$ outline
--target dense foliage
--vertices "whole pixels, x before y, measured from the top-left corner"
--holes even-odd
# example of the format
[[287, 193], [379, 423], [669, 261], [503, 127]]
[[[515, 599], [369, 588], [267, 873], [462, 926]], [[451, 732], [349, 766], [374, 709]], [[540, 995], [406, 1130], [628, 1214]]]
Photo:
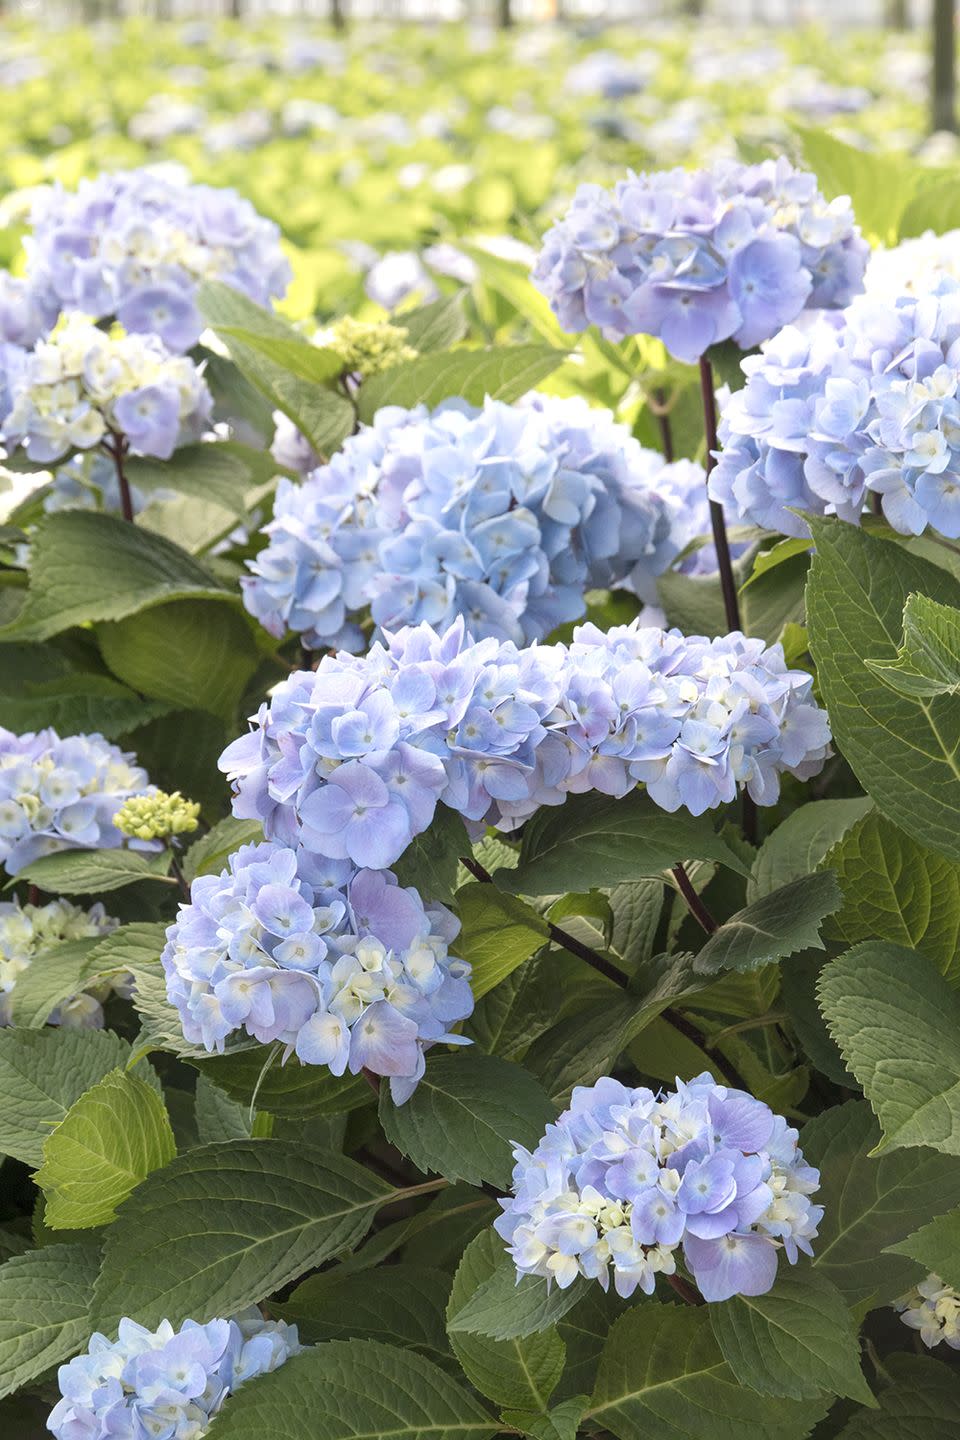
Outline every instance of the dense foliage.
[[[692, 34], [606, 54], [565, 36], [520, 35], [478, 58], [458, 33], [444, 69], [449, 130], [430, 126], [414, 78], [440, 41], [405, 36], [395, 133], [376, 129], [380, 78], [359, 98], [354, 42], [160, 33], [151, 65], [177, 60], [180, 109], [144, 99], [122, 67], [136, 27], [103, 37], [112, 58], [98, 125], [64, 92], [61, 147], [48, 157], [50, 117], [18, 108], [59, 62], [23, 31], [24, 84], [0, 108], [18, 137], [9, 178], [71, 182], [7, 199], [10, 272], [0, 276], [0, 422], [9, 498], [0, 543], [0, 1006], [0, 1424], [22, 1440], [247, 1440], [409, 1436], [733, 1440], [875, 1440], [960, 1434], [960, 564], [960, 251], [960, 179], [785, 123], [783, 106], [761, 97], [776, 156], [754, 151], [742, 85], [711, 73], [718, 139], [736, 130], [745, 159], [625, 177], [632, 127], [666, 123], [680, 68], [710, 58]], [[448, 178], [497, 79], [506, 116], [459, 186]], [[816, 103], [877, 117], [824, 50]], [[216, 118], [237, 75], [263, 80], [260, 109]], [[409, 130], [425, 146], [422, 176], [396, 154]], [[350, 124], [327, 133], [330, 73]], [[187, 160], [193, 173], [139, 167], [147, 153]], [[602, 136], [553, 190], [589, 125]], [[866, 68], [877, 47], [849, 39], [845, 63]], [[599, 126], [598, 94], [621, 125]], [[475, 244], [474, 226], [511, 232]]]

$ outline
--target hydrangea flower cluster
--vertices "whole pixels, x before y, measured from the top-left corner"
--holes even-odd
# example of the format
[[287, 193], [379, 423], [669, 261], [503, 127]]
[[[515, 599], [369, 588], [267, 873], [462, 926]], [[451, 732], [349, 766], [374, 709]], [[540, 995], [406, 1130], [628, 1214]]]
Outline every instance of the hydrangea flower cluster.
[[[106, 935], [119, 923], [107, 915], [102, 904], [96, 904], [87, 911], [64, 899], [55, 899], [44, 905], [24, 904], [16, 900], [0, 903], [0, 1027], [11, 1024], [11, 994], [20, 975], [47, 952], [66, 942]], [[85, 992], [62, 1001], [47, 1019], [49, 1024], [72, 1028], [102, 1028], [103, 1012], [98, 995]]]
[[865, 292], [883, 301], [905, 295], [921, 296], [935, 289], [944, 277], [960, 280], [960, 230], [952, 230], [941, 234], [928, 231], [922, 235], [909, 238], [890, 248], [880, 247], [873, 250], [864, 277]]
[[920, 1337], [926, 1348], [933, 1348], [944, 1341], [951, 1349], [960, 1350], [960, 1292], [944, 1282], [936, 1274], [930, 1274], [911, 1291], [896, 1302], [894, 1308], [898, 1311], [904, 1324], [920, 1333]]
[[819, 771], [828, 752], [829, 732], [826, 716], [811, 699], [811, 676], [785, 667], [782, 649], [736, 633], [713, 640], [629, 624], [604, 633], [589, 623], [576, 629], [573, 643], [519, 648], [491, 637], [472, 643], [461, 620], [439, 635], [428, 624], [404, 629], [361, 656], [324, 656], [316, 671], [299, 672], [277, 686], [254, 719], [252, 731], [227, 747], [219, 764], [235, 784], [234, 814], [263, 821], [267, 835], [327, 857], [377, 869], [390, 866], [431, 822], [439, 799], [469, 821], [513, 829], [540, 806], [561, 804], [568, 793], [591, 790], [622, 797], [642, 781], [657, 806], [699, 814], [733, 800], [743, 786], [760, 805], [776, 802], [782, 770], [805, 779]]
[[929, 525], [950, 538], [960, 537], [960, 282], [946, 277], [927, 295], [901, 297], [892, 304], [868, 295], [855, 300], [841, 316], [820, 316], [814, 324], [787, 328], [742, 363], [748, 384], [724, 400], [718, 434], [724, 449], [710, 479], [710, 494], [743, 520], [792, 535], [806, 535], [806, 523], [790, 509], [830, 515], [857, 524], [870, 494], [878, 495], [885, 519], [900, 533], [920, 535]]
[[563, 1112], [532, 1153], [516, 1145], [512, 1198], [500, 1200], [504, 1213], [493, 1222], [521, 1274], [541, 1275], [567, 1289], [581, 1274], [608, 1289], [611, 1271], [616, 1292], [626, 1299], [638, 1288], [652, 1294], [657, 1274], [675, 1274], [678, 1249], [706, 1301], [766, 1293], [775, 1281], [781, 1249], [793, 1265], [801, 1251], [809, 1255], [824, 1210], [808, 1198], [819, 1189], [819, 1172], [805, 1163], [795, 1128], [747, 1093], [718, 1085], [706, 1071], [670, 1093], [627, 1087], [611, 1077], [573, 1091], [570, 1108]]
[[[129, 796], [145, 792], [150, 785], [146, 772], [136, 764], [134, 756], [119, 749], [97, 733], [62, 738], [52, 729], [16, 735], [0, 726], [0, 862], [12, 876], [40, 856], [70, 848], [119, 848], [126, 840], [114, 823], [114, 816]], [[132, 848], [157, 849], [156, 842], [130, 841]]]
[[167, 459], [179, 443], [202, 436], [212, 409], [212, 396], [192, 359], [169, 354], [157, 336], [126, 334], [119, 326], [106, 333], [77, 311], [60, 320], [48, 339], [39, 341], [33, 351], [18, 359], [7, 373], [10, 407], [0, 426], [3, 442], [12, 448], [22, 444], [29, 458], [45, 465], [73, 451], [87, 450], [117, 435], [137, 454]]
[[50, 329], [61, 312], [76, 310], [98, 319], [115, 318], [130, 332], [156, 334], [172, 352], [184, 353], [195, 345], [204, 326], [195, 301], [199, 283], [210, 278], [225, 281], [262, 306], [283, 295], [292, 275], [281, 249], [279, 228], [232, 190], [191, 184], [185, 171], [174, 165], [102, 174], [81, 182], [75, 193], [56, 185], [39, 191], [30, 215], [32, 233], [24, 240], [27, 262], [25, 282], [6, 278], [0, 288], [0, 335], [20, 345], [30, 346]]
[[628, 176], [611, 191], [593, 184], [581, 185], [566, 216], [548, 231], [532, 275], [566, 331], [575, 332], [595, 323], [613, 340], [640, 333], [659, 337], [677, 359], [695, 363], [710, 347], [731, 337], [743, 348], [756, 346], [808, 308], [845, 306], [860, 291], [869, 250], [856, 225], [848, 198], [825, 201], [814, 175], [795, 170], [783, 157], [751, 166], [723, 159], [709, 170], [689, 172], [682, 169]]
[[109, 1440], [113, 1437], [160, 1437], [164, 1440], [201, 1440], [228, 1397], [250, 1379], [277, 1370], [288, 1358], [301, 1352], [296, 1326], [265, 1320], [254, 1305], [230, 1319], [214, 1319], [203, 1325], [188, 1319], [177, 1330], [166, 1320], [153, 1332], [126, 1318], [121, 1320], [116, 1342], [97, 1332], [92, 1335], [86, 1351], [58, 1369], [61, 1397], [48, 1418], [47, 1427], [58, 1440]]
[[307, 646], [360, 649], [365, 641], [356, 619], [369, 603], [374, 622], [386, 632], [423, 621], [442, 628], [463, 613], [473, 636], [527, 643], [584, 614], [586, 588], [626, 585], [646, 601], [656, 599], [655, 579], [685, 546], [693, 525], [710, 528], [703, 471], [686, 460], [671, 465], [639, 443], [608, 411], [593, 409], [583, 401], [535, 394], [515, 406], [488, 400], [481, 410], [455, 400], [434, 410], [387, 407], [301, 485], [280, 480], [266, 548], [249, 564], [253, 574], [242, 581], [245, 605], [273, 635], [297, 631]]
[[388, 322], [374, 323], [361, 321], [349, 316], [344, 316], [329, 326], [318, 331], [312, 343], [332, 350], [340, 357], [348, 373], [361, 379], [367, 378], [393, 366], [415, 359], [419, 352], [407, 343], [409, 331], [401, 325]]
[[242, 1030], [263, 1043], [278, 1042], [306, 1064], [326, 1065], [335, 1076], [367, 1070], [389, 1078], [395, 1103], [406, 1101], [424, 1072], [424, 1050], [435, 1042], [468, 1043], [449, 1029], [473, 1011], [469, 965], [447, 953], [460, 928], [457, 919], [441, 905], [425, 907], [416, 890], [400, 887], [390, 871], [363, 870], [270, 842], [240, 847], [223, 872], [194, 879], [190, 904], [181, 907], [162, 956], [169, 999], [179, 1013], [187, 1041], [221, 1051], [228, 1036]]

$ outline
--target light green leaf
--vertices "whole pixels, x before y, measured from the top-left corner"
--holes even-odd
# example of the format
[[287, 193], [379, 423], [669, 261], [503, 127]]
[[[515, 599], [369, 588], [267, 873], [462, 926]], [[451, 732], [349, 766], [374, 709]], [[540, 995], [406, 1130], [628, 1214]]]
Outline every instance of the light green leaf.
[[866, 661], [895, 660], [902, 631], [902, 611], [908, 595], [919, 592], [947, 605], [960, 605], [960, 582], [939, 567], [912, 555], [902, 546], [873, 537], [857, 527], [812, 518], [816, 550], [807, 589], [807, 611], [811, 648], [836, 742], [858, 778], [880, 809], [916, 841], [960, 862], [960, 696], [945, 696], [928, 699], [901, 696], [884, 683]]
[[903, 638], [896, 661], [867, 661], [869, 668], [896, 691], [907, 696], [930, 697], [948, 694], [956, 695], [960, 689], [960, 612], [957, 608], [936, 603], [923, 595], [913, 594], [908, 597], [903, 611]]
[[127, 476], [132, 485], [144, 491], [173, 490], [197, 500], [212, 502], [237, 516], [245, 514], [255, 492], [273, 480], [282, 469], [267, 451], [259, 451], [235, 441], [222, 441], [214, 443], [199, 443], [178, 448], [169, 461], [142, 457], [130, 457], [126, 463]]
[[883, 1135], [876, 1152], [904, 1146], [925, 1145], [960, 1156], [960, 995], [948, 985], [928, 959], [911, 950], [878, 940], [858, 945], [823, 968], [818, 987], [820, 1006], [829, 1028], [879, 1120]]
[[447, 1309], [447, 1329], [453, 1349], [466, 1376], [479, 1391], [500, 1405], [544, 1413], [564, 1368], [565, 1346], [554, 1328], [545, 1328], [522, 1337], [499, 1340], [463, 1330], [456, 1322], [464, 1309], [498, 1271], [503, 1255], [503, 1243], [492, 1230], [479, 1234], [467, 1247], [456, 1273]]
[[412, 1349], [441, 1361], [450, 1361], [450, 1352], [444, 1324], [444, 1312], [450, 1288], [450, 1275], [426, 1266], [397, 1264], [361, 1272], [337, 1268], [306, 1278], [282, 1304], [271, 1303], [271, 1312], [298, 1326], [301, 1342], [310, 1344], [354, 1338], [367, 1338]]
[[837, 909], [841, 899], [839, 886], [831, 870], [795, 879], [736, 913], [710, 936], [696, 957], [693, 968], [700, 974], [715, 974], [724, 970], [747, 971], [807, 949], [824, 949], [819, 930], [825, 917]]
[[353, 1161], [300, 1144], [268, 1139], [208, 1145], [184, 1154], [144, 1180], [123, 1205], [106, 1234], [103, 1265], [94, 1295], [94, 1327], [110, 1332], [125, 1314], [151, 1327], [170, 1314], [187, 1315], [198, 1321], [230, 1314], [277, 1289], [361, 1240], [392, 1188]]
[[909, 156], [891, 153], [873, 153], [840, 141], [827, 131], [795, 126], [801, 139], [806, 167], [816, 174], [820, 188], [828, 200], [844, 195], [850, 198], [859, 223], [870, 243], [894, 244], [898, 237], [901, 218], [914, 198], [917, 190], [917, 167], [909, 163]]
[[13, 1392], [74, 1355], [85, 1346], [89, 1333], [89, 1297], [99, 1269], [99, 1247], [92, 1244], [57, 1244], [12, 1257], [0, 1269], [0, 1397]]
[[788, 816], [764, 841], [756, 857], [747, 889], [747, 901], [751, 902], [802, 876], [813, 873], [835, 843], [873, 808], [873, 802], [868, 796], [853, 799], [815, 800], [802, 805]]
[[260, 660], [248, 622], [241, 614], [225, 605], [203, 600], [183, 600], [155, 606], [145, 612], [97, 626], [97, 637], [104, 660], [114, 674], [134, 690], [179, 707], [187, 696], [196, 708], [206, 710], [230, 722]]
[[900, 239], [920, 236], [931, 229], [935, 234], [942, 235], [960, 226], [960, 184], [953, 178], [925, 184], [907, 205], [901, 218], [898, 235]]
[[233, 286], [218, 280], [207, 280], [200, 286], [196, 297], [200, 313], [211, 329], [217, 331], [223, 327], [233, 327], [245, 330], [260, 338], [272, 337], [278, 340], [306, 344], [299, 332], [274, 311], [259, 305]]
[[816, 1398], [821, 1394], [846, 1396], [868, 1406], [874, 1403], [861, 1369], [858, 1332], [842, 1295], [823, 1274], [804, 1263], [792, 1268], [781, 1265], [774, 1287], [762, 1296], [742, 1296], [708, 1307], [713, 1331], [727, 1364], [740, 1382], [763, 1395], [781, 1396], [798, 1400]]
[[678, 862], [693, 859], [714, 860], [743, 875], [749, 872], [726, 842], [715, 832], [710, 817], [695, 818], [684, 812], [668, 815], [637, 791], [617, 801], [601, 795], [572, 796], [560, 807], [543, 807], [525, 826], [519, 867], [496, 876], [497, 885], [507, 892], [531, 895], [557, 895], [596, 887], [605, 888], [658, 874]]
[[798, 1401], [767, 1396], [761, 1405], [753, 1391], [738, 1384], [722, 1354], [711, 1329], [708, 1306], [679, 1309], [671, 1305], [647, 1304], [630, 1309], [612, 1328], [600, 1360], [595, 1390], [585, 1418], [622, 1440], [644, 1440], [655, 1435], [658, 1440], [801, 1440], [827, 1409], [827, 1401]]
[[263, 832], [261, 822], [253, 820], [240, 820], [229, 815], [190, 845], [183, 862], [183, 873], [189, 883], [199, 875], [218, 874], [227, 868], [229, 857], [243, 845], [262, 842]]
[[43, 1164], [33, 1177], [45, 1194], [44, 1222], [53, 1229], [84, 1229], [112, 1221], [117, 1208], [147, 1175], [168, 1163], [177, 1152], [171, 1126], [162, 1097], [135, 1075], [118, 1069], [111, 1072], [78, 1099], [43, 1145]]
[[462, 1179], [474, 1185], [487, 1180], [505, 1191], [512, 1172], [512, 1145], [519, 1143], [533, 1148], [557, 1113], [536, 1079], [524, 1069], [494, 1056], [469, 1053], [430, 1055], [424, 1075], [412, 1097], [400, 1107], [393, 1104], [386, 1086], [381, 1086], [380, 1119], [386, 1135], [420, 1170], [437, 1172], [451, 1180]]
[[843, 906], [825, 922], [824, 935], [852, 944], [870, 938], [888, 940], [916, 950], [931, 958], [949, 981], [960, 983], [960, 865], [920, 845], [878, 812], [872, 812], [854, 825], [827, 855], [825, 863], [835, 871], [843, 894]]
[[393, 323], [408, 330], [406, 343], [422, 354], [438, 350], [446, 350], [465, 337], [469, 328], [464, 309], [465, 291], [459, 291], [453, 295], [393, 316]]
[[503, 893], [494, 885], [473, 881], [456, 891], [455, 902], [462, 926], [456, 945], [457, 954], [473, 966], [471, 985], [475, 999], [479, 1000], [545, 944], [549, 933], [547, 924], [539, 914], [517, 897]]
[[223, 1141], [250, 1139], [252, 1126], [249, 1108], [233, 1100], [201, 1073], [197, 1079], [195, 1095], [195, 1115], [200, 1144], [208, 1144]]
[[620, 883], [611, 890], [609, 900], [613, 921], [610, 941], [612, 950], [621, 957], [631, 970], [651, 958], [664, 901], [665, 885], [659, 880]]
[[113, 850], [64, 850], [37, 858], [19, 871], [16, 879], [30, 881], [49, 894], [76, 895], [99, 895], [139, 881], [150, 881], [171, 885], [176, 883], [158, 868], [160, 864], [167, 865], [169, 860], [163, 854], [146, 855], [138, 851], [117, 849]]
[[[15, 1157], [34, 1169], [42, 1163], [44, 1142], [79, 1097], [115, 1068], [126, 1065], [132, 1053], [129, 1043], [111, 1031], [0, 1028], [0, 1153]], [[139, 1064], [134, 1072], [149, 1084], [159, 1087], [154, 1073], [147, 1064]]]
[[889, 1248], [915, 1231], [918, 1217], [939, 1215], [955, 1207], [960, 1189], [960, 1160], [931, 1151], [897, 1151], [877, 1156], [873, 1153], [881, 1132], [868, 1106], [860, 1101], [853, 1101], [825, 1112], [803, 1126], [802, 1145], [807, 1161], [821, 1170], [821, 1187], [815, 1199], [825, 1207], [815, 1248], [814, 1266], [838, 1287], [849, 1305], [861, 1313], [895, 1298], [916, 1279], [916, 1266], [905, 1258], [889, 1253]]
[[907, 1256], [916, 1261], [926, 1272], [935, 1274], [960, 1292], [960, 1210], [953, 1210], [932, 1220], [899, 1243], [887, 1247], [889, 1252]]
[[399, 405], [411, 408], [419, 404], [434, 406], [446, 398], [458, 396], [475, 405], [482, 405], [486, 397], [507, 402], [517, 400], [555, 370], [566, 358], [566, 351], [538, 345], [520, 345], [511, 347], [480, 349], [459, 349], [434, 353], [392, 368], [368, 379], [361, 388], [358, 401], [360, 419], [369, 422], [377, 410], [387, 405]]
[[934, 1440], [960, 1440], [960, 1385], [955, 1370], [929, 1356], [894, 1354], [884, 1358], [883, 1368], [895, 1381], [878, 1392], [879, 1411], [859, 1410], [838, 1433], [837, 1440]]
[[491, 253], [482, 244], [459, 241], [458, 246], [473, 259], [480, 273], [482, 283], [501, 296], [552, 346], [572, 346], [578, 337], [566, 334], [560, 326], [548, 302], [530, 282], [529, 268], [525, 263], [512, 261]]
[[428, 1360], [414, 1352], [366, 1340], [336, 1341], [307, 1350], [245, 1389], [241, 1404], [227, 1405], [212, 1425], [211, 1440], [330, 1440], [463, 1440], [485, 1440], [500, 1428], [471, 1394]]
[[37, 526], [31, 541], [30, 587], [18, 618], [0, 632], [0, 638], [43, 640], [74, 626], [89, 622], [118, 620], [166, 601], [191, 597], [216, 599], [236, 603], [234, 593], [226, 589], [205, 566], [174, 543], [112, 515], [76, 510], [65, 510], [46, 516]]
[[59, 944], [34, 958], [28, 968], [20, 973], [9, 996], [11, 1024], [35, 1029], [46, 1024], [50, 1015], [61, 1002], [80, 993], [98, 973], [97, 967], [88, 963], [97, 944], [96, 937]]
[[92, 959], [99, 973], [113, 973], [129, 970], [135, 972], [151, 966], [159, 966], [160, 955], [165, 946], [167, 924], [161, 922], [135, 922], [123, 925], [98, 941]]
[[484, 1240], [484, 1274], [456, 1307], [448, 1313], [447, 1329], [450, 1334], [469, 1334], [499, 1341], [521, 1339], [549, 1330], [584, 1298], [585, 1282], [579, 1281], [564, 1290], [555, 1285], [549, 1288], [543, 1277], [525, 1276], [519, 1279], [514, 1263], [496, 1233], [490, 1229], [472, 1243]]

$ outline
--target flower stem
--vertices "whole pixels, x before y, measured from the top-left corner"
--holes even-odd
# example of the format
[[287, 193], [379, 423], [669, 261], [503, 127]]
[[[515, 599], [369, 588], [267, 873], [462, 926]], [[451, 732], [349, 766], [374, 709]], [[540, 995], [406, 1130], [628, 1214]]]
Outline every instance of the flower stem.
[[698, 1290], [680, 1275], [675, 1274], [665, 1276], [668, 1284], [685, 1303], [693, 1305], [702, 1305], [706, 1303]]
[[670, 408], [664, 391], [657, 389], [653, 393], [649, 401], [650, 408], [657, 419], [660, 435], [662, 452], [667, 463], [672, 463], [675, 457], [670, 416]]
[[380, 1086], [379, 1079], [368, 1069], [365, 1067], [361, 1069], [360, 1073], [371, 1089], [378, 1102], [380, 1095]]
[[111, 432], [113, 436], [113, 444], [105, 443], [104, 447], [113, 460], [120, 494], [121, 512], [124, 519], [133, 524], [134, 516], [132, 498], [129, 483], [124, 470], [125, 440], [121, 435]]
[[[720, 581], [727, 626], [730, 631], [742, 630], [736, 586], [722, 506], [711, 498], [709, 505], [712, 530], [717, 556]], [[706, 354], [701, 356], [699, 364], [706, 444], [705, 468], [707, 480], [716, 464], [715, 453], [718, 447], [715, 389], [711, 362]]]
[[678, 888], [692, 915], [707, 934], [712, 934], [719, 928], [718, 923], [708, 909], [695, 889], [683, 864], [679, 863], [672, 868], [672, 873], [677, 882]]

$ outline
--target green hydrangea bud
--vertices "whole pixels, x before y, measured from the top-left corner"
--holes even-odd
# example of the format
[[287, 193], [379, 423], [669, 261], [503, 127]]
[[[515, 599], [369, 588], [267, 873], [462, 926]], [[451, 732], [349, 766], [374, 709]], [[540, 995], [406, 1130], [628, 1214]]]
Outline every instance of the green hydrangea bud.
[[114, 824], [124, 834], [140, 840], [160, 839], [191, 832], [197, 829], [200, 804], [184, 799], [179, 791], [171, 793], [159, 791], [152, 794], [128, 798], [114, 817]]
[[388, 322], [378, 323], [363, 322], [348, 316], [340, 319], [316, 336], [316, 343], [333, 350], [343, 361], [345, 370], [366, 378], [405, 361], [415, 359], [419, 353], [406, 343], [408, 332], [406, 328]]

